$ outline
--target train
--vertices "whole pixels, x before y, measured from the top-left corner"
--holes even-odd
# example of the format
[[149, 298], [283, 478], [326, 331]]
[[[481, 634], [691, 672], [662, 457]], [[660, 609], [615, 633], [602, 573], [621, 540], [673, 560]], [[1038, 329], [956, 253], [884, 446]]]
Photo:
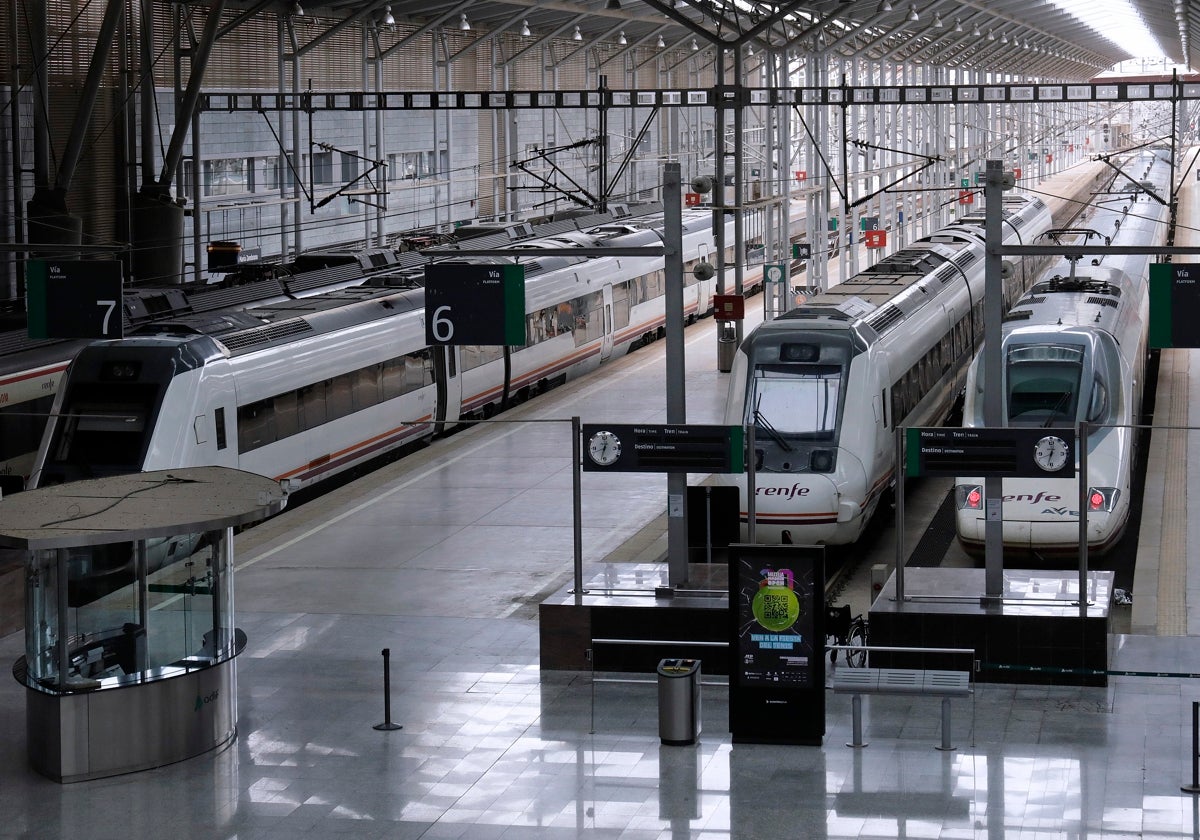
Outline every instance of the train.
[[[537, 248], [660, 246], [662, 211], [519, 242], [508, 257], [486, 258], [486, 262], [519, 262], [525, 266], [525, 344], [518, 346], [432, 346], [426, 343], [423, 268], [412, 267], [379, 274], [358, 285], [242, 309], [225, 309], [157, 321], [122, 339], [87, 343], [74, 358], [60, 383], [28, 485], [39, 486], [119, 473], [203, 465], [225, 465], [276, 478], [291, 491], [309, 487], [388, 452], [424, 441], [473, 417], [483, 417], [591, 370], [660, 335], [665, 323], [663, 258], [538, 256]], [[715, 261], [712, 211], [683, 212], [684, 298], [686, 315], [694, 319], [711, 311], [716, 279], [700, 279], [693, 270], [698, 263]], [[747, 293], [762, 285], [761, 270], [744, 273]], [[762, 236], [752, 217], [744, 227], [747, 242]]]
[[[1146, 247], [1145, 253], [1103, 256], [1086, 262], [1064, 245], [1066, 256], [1052, 265], [1008, 313], [1002, 328], [1002, 420], [1004, 426], [1073, 430], [1087, 422], [1086, 535], [1088, 554], [1101, 555], [1111, 550], [1124, 534], [1130, 518], [1137, 433], [1146, 374], [1149, 297], [1148, 273], [1154, 247], [1166, 241], [1170, 180], [1169, 154], [1162, 150], [1144, 150], [1122, 164], [1122, 169], [1138, 175], [1125, 180], [1119, 193], [1102, 196], [1086, 225], [1057, 238], [1083, 243]], [[1079, 553], [1079, 479], [1051, 478], [1004, 478], [1001, 507], [1004, 555], [1048, 558]], [[985, 543], [984, 484], [979, 477], [959, 477], [954, 486], [956, 534], [968, 553], [981, 554]], [[969, 370], [964, 403], [964, 426], [983, 426], [984, 379], [978, 359]], [[1078, 451], [1061, 453], [1075, 460], [1078, 471]], [[1047, 431], [1049, 443], [1064, 439]]]
[[[844, 545], [858, 540], [885, 494], [895, 485], [895, 428], [938, 425], [949, 415], [966, 381], [967, 366], [983, 340], [984, 215], [971, 214], [927, 236], [749, 333], [735, 354], [729, 382], [724, 423], [744, 427], [754, 443], [745, 474], [714, 475], [715, 483], [739, 488], [742, 537], [761, 543]], [[1016, 191], [1003, 195], [1004, 243], [1027, 244], [1051, 226], [1051, 211], [1038, 196]], [[1032, 281], [1037, 265], [1028, 260], [1017, 263], [1005, 283], [1006, 300], [1014, 300]], [[747, 487], [753, 481], [754, 532], [751, 536]]]
[[[219, 281], [196, 285], [127, 288], [123, 291], [121, 314], [125, 333], [154, 321], [190, 314], [277, 302], [362, 283], [373, 275], [425, 259], [408, 252], [408, 241], [399, 241], [396, 248], [330, 248], [302, 253], [290, 262], [258, 261], [243, 263], [221, 272]], [[85, 340], [29, 339], [24, 323], [0, 333], [0, 495], [25, 489], [58, 385], [72, 357], [85, 345]], [[504, 231], [528, 234], [528, 224], [516, 223]]]

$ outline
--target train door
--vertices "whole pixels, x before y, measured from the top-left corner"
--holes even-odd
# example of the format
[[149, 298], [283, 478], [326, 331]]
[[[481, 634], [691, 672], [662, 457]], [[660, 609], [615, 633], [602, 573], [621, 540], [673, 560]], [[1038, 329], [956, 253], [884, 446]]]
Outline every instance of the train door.
[[612, 354], [614, 339], [613, 292], [611, 284], [606, 284], [603, 288], [603, 333], [601, 341], [600, 357], [602, 361], [607, 360]]
[[447, 426], [454, 426], [460, 418], [462, 403], [462, 383], [457, 346], [434, 346], [429, 349], [434, 355], [434, 373], [437, 403], [434, 414], [435, 420], [442, 425], [435, 425], [435, 433], [440, 433]]

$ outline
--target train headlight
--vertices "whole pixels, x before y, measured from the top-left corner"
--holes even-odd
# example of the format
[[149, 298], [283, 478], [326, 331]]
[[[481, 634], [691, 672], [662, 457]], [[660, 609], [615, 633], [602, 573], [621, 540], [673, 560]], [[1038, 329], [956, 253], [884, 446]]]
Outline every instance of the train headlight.
[[1112, 487], [1090, 487], [1088, 491], [1088, 512], [1111, 512], [1118, 501], [1120, 489]]
[[833, 471], [836, 462], [834, 450], [817, 449], [811, 453], [809, 466], [812, 472], [825, 473]]
[[955, 485], [955, 498], [956, 508], [960, 510], [981, 510], [983, 506], [983, 487], [980, 485]]

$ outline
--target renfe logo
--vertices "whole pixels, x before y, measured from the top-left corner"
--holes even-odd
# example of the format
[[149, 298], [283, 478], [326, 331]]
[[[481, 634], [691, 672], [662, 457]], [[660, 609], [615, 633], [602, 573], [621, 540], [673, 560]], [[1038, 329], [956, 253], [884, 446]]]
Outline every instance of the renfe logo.
[[811, 492], [809, 488], [794, 483], [791, 487], [782, 487], [760, 486], [756, 488], [756, 496], [782, 496], [791, 499], [797, 496], [806, 496]]
[[1018, 502], [1025, 501], [1031, 504], [1036, 504], [1043, 501], [1059, 501], [1063, 498], [1059, 495], [1047, 493], [1040, 491], [1036, 495], [1030, 494], [1003, 495], [1002, 502]]

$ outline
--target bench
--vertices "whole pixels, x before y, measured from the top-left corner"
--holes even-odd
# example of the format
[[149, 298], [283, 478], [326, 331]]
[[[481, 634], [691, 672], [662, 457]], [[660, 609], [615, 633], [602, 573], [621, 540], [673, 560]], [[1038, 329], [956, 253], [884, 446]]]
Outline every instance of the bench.
[[855, 668], [843, 667], [834, 671], [832, 687], [835, 694], [852, 694], [853, 740], [848, 746], [859, 748], [867, 745], [862, 739], [862, 719], [861, 694], [912, 694], [942, 696], [942, 742], [936, 749], [945, 750], [955, 749], [950, 743], [950, 698], [971, 695], [970, 674], [964, 671], [903, 669], [889, 668]]

